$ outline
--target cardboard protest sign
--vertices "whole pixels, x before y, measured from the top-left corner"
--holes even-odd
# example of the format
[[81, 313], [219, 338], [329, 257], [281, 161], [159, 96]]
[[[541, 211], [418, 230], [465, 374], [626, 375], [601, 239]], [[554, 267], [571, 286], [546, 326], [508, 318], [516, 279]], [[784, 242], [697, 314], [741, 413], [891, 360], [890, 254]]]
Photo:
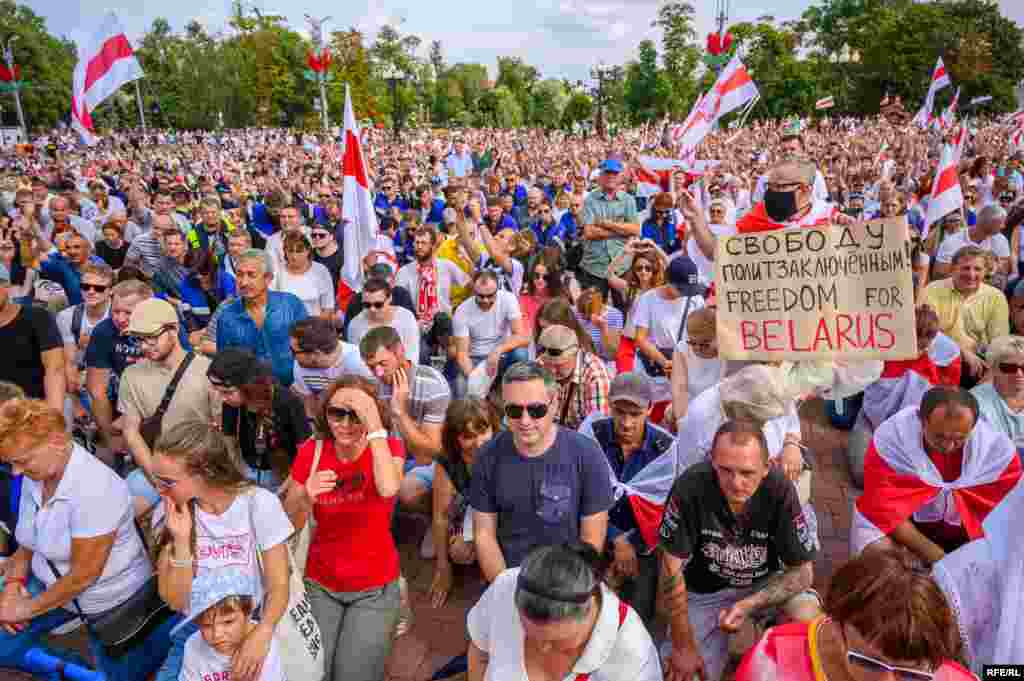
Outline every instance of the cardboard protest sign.
[[910, 245], [905, 216], [845, 226], [833, 225], [816, 228], [802, 228], [720, 237], [717, 244], [715, 281], [717, 306], [717, 332], [720, 355], [726, 359], [767, 361], [833, 358], [891, 360], [913, 359], [917, 353]]

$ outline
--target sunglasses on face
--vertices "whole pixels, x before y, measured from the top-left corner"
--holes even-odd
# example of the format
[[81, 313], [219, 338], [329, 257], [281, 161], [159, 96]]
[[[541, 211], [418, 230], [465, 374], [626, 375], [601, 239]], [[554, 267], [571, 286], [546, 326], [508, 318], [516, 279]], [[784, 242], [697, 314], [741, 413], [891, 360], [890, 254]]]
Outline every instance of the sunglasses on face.
[[1020, 371], [1024, 371], [1024, 364], [1018, 364], [1007, 362], [1002, 362], [998, 365], [1000, 372], [1008, 374], [1016, 374]]
[[653, 267], [646, 265], [639, 265], [634, 268], [634, 271], [638, 273], [642, 272], [646, 272], [651, 273], [654, 271]]
[[234, 392], [237, 388], [225, 382], [213, 378], [208, 376], [208, 380], [212, 388], [220, 392]]
[[311, 232], [311, 239], [316, 240], [326, 239], [329, 235], [323, 232]]
[[523, 416], [524, 412], [528, 414], [531, 418], [535, 420], [543, 418], [548, 412], [548, 405], [541, 403], [532, 403], [527, 405], [511, 404], [506, 404], [504, 408], [506, 417], [512, 420], [520, 420]]
[[372, 309], [383, 309], [388, 303], [388, 301], [376, 301], [372, 302], [366, 302], [365, 304], [367, 308]]
[[890, 673], [894, 675], [900, 681], [931, 681], [935, 678], [932, 673], [914, 669], [893, 666], [871, 657], [849, 649], [847, 655], [850, 664], [874, 674]]
[[153, 476], [155, 486], [163, 490], [168, 490], [174, 487], [178, 482], [178, 480], [176, 480], [160, 476]]
[[82, 292], [94, 292], [101, 293], [106, 291], [110, 287], [106, 285], [91, 284], [83, 283], [79, 285]]
[[575, 349], [577, 346], [570, 346], [566, 348], [550, 348], [538, 345], [537, 350], [538, 355], [546, 355], [552, 358], [557, 358]]
[[474, 295], [478, 301], [485, 302], [495, 300], [497, 294], [496, 292], [491, 294], [480, 294], [478, 293]]
[[351, 424], [361, 425], [361, 420], [354, 410], [342, 407], [328, 406], [325, 413], [328, 421], [340, 423], [347, 419]]

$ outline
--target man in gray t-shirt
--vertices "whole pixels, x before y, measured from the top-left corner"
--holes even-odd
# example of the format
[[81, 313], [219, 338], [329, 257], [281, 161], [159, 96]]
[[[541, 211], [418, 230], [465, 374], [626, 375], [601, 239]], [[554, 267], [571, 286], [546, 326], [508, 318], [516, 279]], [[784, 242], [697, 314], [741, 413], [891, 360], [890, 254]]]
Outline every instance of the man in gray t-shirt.
[[433, 476], [433, 460], [442, 453], [441, 432], [451, 395], [448, 383], [440, 373], [431, 367], [415, 364], [405, 358], [405, 349], [397, 331], [388, 325], [371, 328], [362, 338], [359, 345], [362, 360], [378, 382], [378, 397], [390, 407], [391, 423], [391, 435], [402, 440], [409, 455], [406, 472], [399, 491], [399, 503], [408, 510], [430, 513]]

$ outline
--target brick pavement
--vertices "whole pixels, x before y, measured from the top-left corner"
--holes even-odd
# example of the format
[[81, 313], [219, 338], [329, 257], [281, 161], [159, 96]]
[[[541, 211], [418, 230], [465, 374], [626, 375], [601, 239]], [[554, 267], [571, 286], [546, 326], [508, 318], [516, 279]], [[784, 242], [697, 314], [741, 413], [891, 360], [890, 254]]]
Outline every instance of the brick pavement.
[[[397, 641], [388, 670], [388, 681], [425, 681], [449, 659], [465, 651], [465, 614], [483, 592], [484, 586], [477, 569], [456, 568], [455, 586], [447, 604], [441, 609], [432, 608], [427, 600], [432, 574], [432, 563], [418, 558], [419, 542], [428, 526], [426, 519], [402, 515], [397, 531], [402, 557], [403, 573], [408, 580], [415, 617], [412, 631]], [[815, 401], [804, 405], [801, 411], [803, 438], [816, 458], [812, 490], [812, 500], [817, 511], [822, 551], [815, 565], [815, 586], [824, 589], [835, 566], [846, 560], [849, 554], [848, 544], [851, 504], [856, 496], [850, 487], [845, 457], [846, 434], [828, 425], [823, 402]], [[31, 681], [27, 675], [0, 670], [0, 681]]]

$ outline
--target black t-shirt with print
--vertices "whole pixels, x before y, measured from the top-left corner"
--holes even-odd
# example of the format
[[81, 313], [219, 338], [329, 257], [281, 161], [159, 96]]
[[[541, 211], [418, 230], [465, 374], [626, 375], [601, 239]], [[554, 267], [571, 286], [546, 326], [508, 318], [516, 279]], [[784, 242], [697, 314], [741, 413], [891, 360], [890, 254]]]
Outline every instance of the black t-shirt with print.
[[738, 518], [729, 508], [710, 462], [703, 462], [691, 467], [675, 481], [667, 503], [660, 530], [661, 547], [685, 562], [684, 578], [688, 590], [697, 593], [709, 593], [729, 588], [744, 588], [755, 586], [787, 565], [796, 565], [813, 559], [817, 551], [817, 537], [804, 515], [794, 486], [774, 467], [749, 501], [743, 513]]

